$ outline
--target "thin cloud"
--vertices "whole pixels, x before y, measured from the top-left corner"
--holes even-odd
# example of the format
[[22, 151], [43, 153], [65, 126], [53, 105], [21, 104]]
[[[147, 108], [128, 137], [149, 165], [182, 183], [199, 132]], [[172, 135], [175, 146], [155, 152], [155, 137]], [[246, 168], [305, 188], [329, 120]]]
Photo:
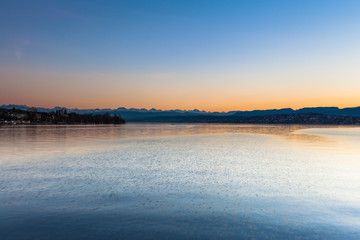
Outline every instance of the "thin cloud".
[[73, 19], [84, 20], [87, 18], [79, 14], [75, 13], [71, 11], [67, 11], [62, 9], [55, 8], [51, 8], [51, 9], [56, 15], [62, 17], [62, 18]]
[[22, 51], [18, 50], [19, 51], [15, 51], [15, 57], [17, 61], [20, 61], [22, 59], [23, 55]]
[[163, 80], [166, 80], [174, 77], [174, 74], [165, 72], [156, 72], [149, 75], [152, 78]]
[[31, 42], [27, 39], [24, 39], [21, 41], [24, 46], [31, 44], [29, 43]]
[[20, 61], [23, 57], [23, 50], [26, 46], [30, 44], [30, 41], [27, 39], [23, 39], [15, 41], [14, 47], [15, 49], [14, 55], [17, 61]]

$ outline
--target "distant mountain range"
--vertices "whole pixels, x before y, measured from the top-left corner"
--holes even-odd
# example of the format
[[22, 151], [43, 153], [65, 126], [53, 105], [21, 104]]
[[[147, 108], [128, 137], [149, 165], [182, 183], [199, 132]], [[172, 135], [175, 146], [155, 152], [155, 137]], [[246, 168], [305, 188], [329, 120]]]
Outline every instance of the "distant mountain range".
[[[145, 108], [140, 109], [120, 107], [116, 109], [76, 109], [78, 108], [70, 109], [66, 108], [67, 112], [69, 113], [73, 112], [79, 114], [103, 114], [108, 113], [111, 115], [116, 115], [120, 116], [128, 122], [243, 122], [245, 118], [250, 118], [274, 115], [294, 115], [319, 114], [329, 116], [333, 116], [360, 117], [360, 107], [347, 108], [329, 107], [325, 107], [303, 108], [295, 110], [289, 108], [265, 110], [241, 111], [219, 112], [211, 112], [201, 111], [196, 109], [192, 110], [173, 110], [143, 109]], [[24, 105], [1, 105], [0, 108], [11, 109], [13, 108], [23, 110], [30, 110], [35, 108]], [[60, 107], [50, 108], [43, 108], [39, 107], [35, 109], [39, 112], [53, 112], [65, 108]]]

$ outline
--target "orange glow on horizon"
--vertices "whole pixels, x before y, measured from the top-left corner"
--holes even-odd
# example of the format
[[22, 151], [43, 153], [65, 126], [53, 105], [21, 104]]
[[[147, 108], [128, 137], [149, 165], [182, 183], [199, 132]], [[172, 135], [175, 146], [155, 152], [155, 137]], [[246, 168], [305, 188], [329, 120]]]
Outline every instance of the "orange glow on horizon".
[[172, 109], [191, 110], [195, 109], [207, 111], [243, 111], [288, 108], [298, 109], [305, 107], [336, 107], [343, 108], [360, 106], [360, 97], [359, 93], [360, 83], [355, 72], [347, 80], [335, 81], [341, 77], [335, 74], [313, 80], [301, 81], [308, 75], [293, 77], [293, 81], [285, 81], [292, 75], [286, 75], [279, 79], [277, 84], [273, 84], [273, 80], [277, 75], [271, 76], [265, 75], [248, 77], [248, 81], [240, 82], [234, 77], [219, 81], [208, 76], [202, 76], [192, 81], [188, 80], [182, 82], [175, 79], [158, 79], [158, 75], [154, 76], [135, 76], [109, 75], [90, 73], [59, 72], [40, 69], [26, 69], [8, 68], [0, 70], [0, 78], [2, 82], [0, 90], [0, 104], [12, 104], [51, 108], [57, 106], [61, 107], [85, 109], [104, 108], [116, 109], [117, 107], [156, 109], [168, 110]]

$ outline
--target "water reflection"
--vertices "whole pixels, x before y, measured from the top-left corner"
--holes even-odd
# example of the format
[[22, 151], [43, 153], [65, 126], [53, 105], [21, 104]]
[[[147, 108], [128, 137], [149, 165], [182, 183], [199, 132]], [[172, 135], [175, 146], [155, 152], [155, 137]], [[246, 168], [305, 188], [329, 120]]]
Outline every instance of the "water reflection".
[[81, 238], [132, 239], [180, 239], [187, 238], [210, 239], [360, 239], [360, 165], [358, 148], [359, 144], [359, 128], [310, 128], [306, 126], [206, 124], [184, 125], [158, 124], [129, 124], [122, 126], [33, 126], [0, 128], [0, 232], [3, 239], [77, 239]]
[[[16, 155], [20, 157], [33, 153], [38, 154], [44, 154], [48, 152], [55, 153], [71, 152], [86, 151], [93, 149], [98, 149], [100, 146], [105, 147], [109, 147], [112, 141], [133, 138], [166, 137], [174, 136], [206, 134], [244, 133], [273, 135], [285, 137], [292, 141], [298, 141], [305, 143], [316, 144], [320, 142], [331, 142], [330, 138], [315, 134], [294, 134], [298, 130], [305, 129], [312, 126], [292, 125], [247, 125], [225, 124], [194, 124], [190, 125], [186, 124], [128, 124], [126, 125], [61, 125], [39, 126], [6, 126], [0, 127], [0, 151], [3, 153]], [[96, 142], [93, 146], [91, 142]]]

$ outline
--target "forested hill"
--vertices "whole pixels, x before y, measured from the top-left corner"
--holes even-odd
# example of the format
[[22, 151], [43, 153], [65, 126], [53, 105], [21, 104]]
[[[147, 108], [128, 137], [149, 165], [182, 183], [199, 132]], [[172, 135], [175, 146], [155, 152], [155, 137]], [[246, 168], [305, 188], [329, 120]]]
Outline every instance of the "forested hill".
[[79, 114], [72, 112], [68, 113], [66, 109], [62, 109], [51, 112], [39, 112], [35, 109], [22, 110], [14, 108], [10, 109], [0, 108], [0, 124], [124, 124], [125, 120], [120, 117], [116, 115], [111, 116], [109, 113], [99, 114]]

